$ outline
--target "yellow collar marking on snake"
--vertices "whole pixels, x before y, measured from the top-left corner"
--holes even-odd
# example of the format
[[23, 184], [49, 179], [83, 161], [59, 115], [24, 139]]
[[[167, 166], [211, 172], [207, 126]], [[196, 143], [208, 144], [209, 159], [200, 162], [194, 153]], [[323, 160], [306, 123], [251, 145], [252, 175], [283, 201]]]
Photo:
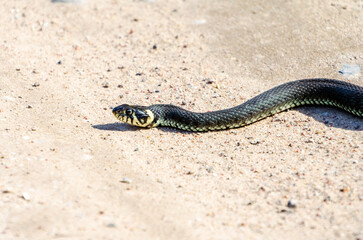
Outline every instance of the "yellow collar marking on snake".
[[144, 112], [149, 116], [145, 117], [139, 118], [135, 112], [134, 113], [130, 115], [117, 113], [118, 112], [114, 112], [115, 117], [119, 120], [126, 123], [140, 127], [153, 127], [153, 125], [152, 123], [154, 119], [154, 115], [152, 111], [148, 109], [143, 110], [146, 111]]

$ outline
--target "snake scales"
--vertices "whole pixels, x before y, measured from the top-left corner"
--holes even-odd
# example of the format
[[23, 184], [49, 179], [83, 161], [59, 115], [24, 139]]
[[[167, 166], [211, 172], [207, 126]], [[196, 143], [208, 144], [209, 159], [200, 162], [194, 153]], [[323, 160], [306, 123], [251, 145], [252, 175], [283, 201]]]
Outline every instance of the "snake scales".
[[216, 111], [201, 113], [192, 112], [173, 105], [160, 104], [148, 106], [139, 106], [123, 104], [114, 108], [113, 113], [118, 120], [135, 126], [151, 128], [151, 127], [166, 126], [177, 128], [188, 131], [205, 131], [222, 130], [241, 127], [255, 122], [272, 115], [293, 107], [305, 105], [316, 105], [335, 106], [360, 117], [363, 117], [363, 87], [342, 81], [331, 79], [305, 79], [285, 83], [260, 94], [242, 104], [232, 108]]

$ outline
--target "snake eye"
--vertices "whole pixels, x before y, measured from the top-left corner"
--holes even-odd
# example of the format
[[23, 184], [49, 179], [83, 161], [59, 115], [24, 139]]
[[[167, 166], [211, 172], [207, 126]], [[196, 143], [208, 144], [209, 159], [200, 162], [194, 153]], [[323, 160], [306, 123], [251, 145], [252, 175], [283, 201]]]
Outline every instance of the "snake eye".
[[131, 109], [127, 109], [126, 112], [127, 115], [132, 115], [133, 111]]

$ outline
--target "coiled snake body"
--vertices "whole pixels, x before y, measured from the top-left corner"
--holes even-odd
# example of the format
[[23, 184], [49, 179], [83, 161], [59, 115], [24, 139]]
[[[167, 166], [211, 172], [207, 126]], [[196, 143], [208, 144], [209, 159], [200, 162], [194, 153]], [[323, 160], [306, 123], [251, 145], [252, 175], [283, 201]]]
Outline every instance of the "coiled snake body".
[[151, 128], [151, 127], [166, 126], [177, 128], [188, 131], [205, 131], [222, 130], [241, 127], [255, 122], [272, 115], [293, 107], [305, 105], [318, 105], [335, 106], [360, 117], [363, 117], [363, 87], [337, 80], [329, 79], [307, 79], [289, 82], [278, 86], [260, 94], [242, 104], [232, 108], [216, 111], [201, 113], [192, 112], [173, 105], [160, 104], [148, 106], [139, 106], [123, 104], [113, 109], [113, 114], [121, 121], [135, 126]]

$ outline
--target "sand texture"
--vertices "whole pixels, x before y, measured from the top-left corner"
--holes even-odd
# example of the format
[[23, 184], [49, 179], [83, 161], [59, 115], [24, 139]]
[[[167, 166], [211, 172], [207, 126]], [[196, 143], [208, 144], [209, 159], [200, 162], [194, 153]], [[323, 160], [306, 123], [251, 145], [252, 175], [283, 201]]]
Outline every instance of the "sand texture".
[[77, 0], [49, 1], [10, 0], [0, 4], [0, 239], [248, 239], [363, 239], [363, 120], [337, 109], [322, 107], [307, 107], [290, 110], [243, 128], [220, 132], [190, 133], [167, 128], [141, 129], [120, 123], [112, 115], [111, 108], [123, 103], [147, 105], [158, 103], [170, 103], [195, 111], [210, 111], [238, 105], [258, 94], [279, 84], [298, 79], [323, 77], [339, 79], [363, 86], [361, 71], [363, 64], [363, 2], [358, 0], [275, 0], [271, 1], [253, 0], [240, 1], [190, 0]]

